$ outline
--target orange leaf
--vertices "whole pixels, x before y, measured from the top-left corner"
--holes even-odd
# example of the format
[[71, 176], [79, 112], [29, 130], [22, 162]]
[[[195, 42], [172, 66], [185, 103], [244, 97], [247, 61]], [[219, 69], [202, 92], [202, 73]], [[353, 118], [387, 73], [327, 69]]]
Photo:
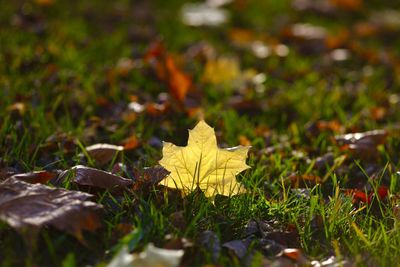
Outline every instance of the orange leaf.
[[169, 82], [168, 80], [171, 95], [181, 102], [183, 102], [185, 98], [187, 93], [191, 86], [191, 79], [178, 68], [175, 63], [172, 57], [167, 55], [165, 64], [169, 75]]
[[342, 9], [353, 11], [359, 10], [361, 8], [363, 4], [363, 0], [330, 0], [331, 3], [335, 6]]

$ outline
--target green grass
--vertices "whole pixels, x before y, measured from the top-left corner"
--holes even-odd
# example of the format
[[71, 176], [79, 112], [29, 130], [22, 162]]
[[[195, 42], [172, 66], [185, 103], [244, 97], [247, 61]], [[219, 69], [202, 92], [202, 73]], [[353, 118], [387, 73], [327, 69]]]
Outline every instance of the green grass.
[[[161, 39], [170, 54], [181, 55], [197, 42], [206, 41], [214, 48], [217, 55], [236, 55], [243, 69], [251, 68], [266, 75], [265, 90], [257, 93], [250, 85], [246, 92], [203, 83], [201, 76], [205, 64], [200, 60], [182, 60], [185, 71], [190, 74], [196, 87], [201, 93], [200, 102], [207, 122], [217, 130], [219, 144], [224, 147], [238, 145], [240, 135], [251, 141], [252, 147], [248, 163], [252, 168], [238, 177], [248, 190], [247, 194], [226, 198], [219, 195], [214, 202], [197, 191], [184, 198], [155, 186], [149, 193], [127, 194], [117, 198], [106, 192], [95, 199], [104, 206], [103, 229], [85, 235], [86, 244], [80, 243], [73, 237], [50, 228], [41, 231], [36, 241], [27, 241], [3, 222], [0, 226], [0, 266], [104, 266], [122, 245], [128, 245], [131, 250], [140, 251], [150, 242], [162, 247], [168, 242], [167, 235], [195, 241], [204, 230], [213, 230], [223, 242], [245, 238], [244, 228], [250, 220], [269, 221], [277, 232], [290, 230], [298, 235], [299, 246], [310, 259], [321, 260], [332, 255], [347, 260], [355, 266], [397, 266], [400, 257], [399, 200], [400, 185], [398, 175], [400, 143], [397, 129], [400, 118], [399, 33], [390, 36], [390, 43], [383, 35], [358, 40], [363, 47], [377, 52], [392, 51], [390, 57], [398, 64], [372, 63], [353, 52], [349, 61], [325, 64], [326, 53], [304, 54], [296, 48], [296, 43], [287, 43], [291, 53], [285, 58], [271, 57], [259, 60], [249, 52], [235, 47], [228, 38], [228, 29], [245, 28], [281, 40], [279, 27], [283, 23], [310, 22], [326, 27], [328, 31], [349, 27], [366, 19], [373, 10], [385, 8], [385, 4], [374, 0], [354, 16], [342, 10], [337, 19], [292, 10], [290, 1], [250, 1], [243, 11], [236, 5], [228, 6], [232, 19], [227, 25], [216, 28], [191, 28], [180, 23], [179, 10], [184, 1], [121, 1], [82, 2], [57, 1], [47, 8], [31, 2], [16, 1], [0, 7], [0, 108], [0, 170], [8, 166], [22, 172], [45, 169], [67, 169], [79, 163], [82, 147], [97, 143], [121, 144], [123, 140], [134, 134], [142, 141], [142, 147], [123, 153], [121, 162], [140, 168], [156, 165], [161, 156], [161, 147], [151, 145], [150, 139], [162, 140], [185, 146], [187, 130], [193, 128], [198, 118], [189, 117], [175, 108], [168, 114], [154, 117], [145, 113], [137, 114], [134, 120], [124, 120], [131, 95], [139, 96], [141, 102], [156, 101], [158, 94], [168, 92], [168, 85], [158, 80], [151, 67], [133, 68], [127, 76], [116, 77], [114, 81], [109, 76], [121, 58], [130, 58], [135, 62], [141, 59], [152, 41]], [[332, 140], [334, 133], [326, 131], [311, 132], [311, 124], [321, 120], [337, 120], [346, 132], [380, 129], [392, 129], [388, 138], [371, 161], [350, 156], [329, 172], [312, 167], [316, 158], [330, 152], [338, 162], [345, 153]], [[352, 187], [357, 178], [376, 191], [381, 183], [390, 187], [390, 195], [385, 201], [375, 197], [369, 205], [352, 203], [352, 198], [344, 193], [344, 189]], [[287, 178], [292, 173], [311, 174], [326, 178], [322, 184], [305, 188], [305, 195], [291, 185]], [[264, 108], [252, 113], [234, 108], [228, 103], [234, 93]], [[221, 266], [238, 266], [245, 264], [224, 249], [217, 261]], [[191, 253], [195, 266], [213, 262], [211, 253], [201, 249]], [[381, 106], [387, 111], [383, 118], [372, 118], [370, 110]], [[184, 228], [177, 227], [170, 219], [181, 211]], [[128, 234], [117, 229], [122, 223], [133, 227]], [[24, 103], [25, 111], [11, 110], [14, 103]], [[256, 267], [262, 256], [259, 248], [252, 260]], [[276, 146], [272, 153], [265, 153], [264, 148]], [[251, 246], [260, 247], [256, 238]], [[380, 174], [372, 177], [371, 168]], [[269, 131], [259, 132], [260, 127], [266, 127]], [[102, 168], [111, 171], [112, 164]], [[98, 104], [106, 98], [106, 105]]]

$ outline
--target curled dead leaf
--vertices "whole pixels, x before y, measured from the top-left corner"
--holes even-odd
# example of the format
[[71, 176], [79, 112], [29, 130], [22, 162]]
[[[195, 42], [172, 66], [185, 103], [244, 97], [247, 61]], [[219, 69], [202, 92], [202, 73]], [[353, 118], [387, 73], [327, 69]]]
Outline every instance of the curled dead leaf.
[[353, 133], [342, 135], [335, 136], [335, 139], [338, 144], [342, 146], [342, 150], [346, 150], [350, 151], [353, 155], [364, 159], [368, 159], [375, 158], [378, 153], [377, 146], [385, 143], [389, 133], [385, 130], [375, 130], [371, 131], [357, 133]]
[[58, 173], [46, 171], [35, 171], [33, 172], [17, 174], [12, 175], [13, 178], [29, 183], [39, 183], [44, 184], [54, 178], [57, 174]]
[[44, 226], [50, 225], [60, 230], [68, 232], [83, 241], [82, 230], [86, 230], [93, 231], [100, 227], [100, 223], [98, 213], [102, 206], [88, 200], [92, 195], [86, 193], [53, 188], [39, 184], [31, 184], [12, 177], [0, 183], [0, 219], [6, 222], [11, 226], [21, 232], [25, 230], [37, 231]]
[[132, 186], [133, 182], [132, 180], [124, 178], [114, 174], [97, 169], [92, 168], [80, 165], [78, 165], [66, 171], [60, 175], [60, 179], [64, 179], [70, 175], [71, 175], [71, 181], [75, 183], [79, 186], [82, 186], [88, 188], [88, 190], [95, 189], [110, 190], [111, 193], [120, 193], [128, 189]]
[[136, 177], [135, 183], [133, 185], [133, 190], [147, 190], [153, 186], [156, 185], [166, 177], [170, 172], [161, 166], [153, 166], [155, 167], [145, 168], [141, 171], [136, 171], [135, 175]]
[[125, 147], [113, 145], [109, 144], [102, 143], [89, 146], [85, 148], [88, 155], [98, 163], [101, 165], [103, 165], [109, 162], [117, 156], [119, 152], [123, 151]]
[[247, 238], [249, 239], [241, 240], [235, 240], [227, 242], [222, 245], [222, 247], [227, 249], [240, 259], [243, 259], [249, 253], [248, 248], [251, 242], [251, 239]]

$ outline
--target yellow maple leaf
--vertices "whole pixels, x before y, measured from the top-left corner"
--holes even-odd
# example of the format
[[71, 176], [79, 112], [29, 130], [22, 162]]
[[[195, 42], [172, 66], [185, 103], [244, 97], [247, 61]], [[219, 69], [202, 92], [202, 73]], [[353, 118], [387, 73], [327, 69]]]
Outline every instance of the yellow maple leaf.
[[163, 143], [163, 158], [158, 162], [171, 173], [164, 179], [163, 184], [168, 187], [181, 189], [186, 195], [197, 187], [203, 191], [207, 197], [212, 197], [217, 194], [228, 195], [226, 196], [237, 194], [245, 191], [236, 180], [236, 175], [246, 169], [250, 168], [246, 163], [247, 154], [250, 147], [246, 146], [240, 146], [224, 149], [218, 148], [214, 129], [208, 125], [205, 121], [200, 121], [189, 133], [188, 143], [186, 147], [182, 147], [166, 142]]
[[204, 71], [203, 76], [203, 81], [213, 84], [221, 84], [233, 82], [235, 80], [241, 75], [240, 67], [237, 59], [226, 57], [222, 57], [217, 59], [207, 61]]

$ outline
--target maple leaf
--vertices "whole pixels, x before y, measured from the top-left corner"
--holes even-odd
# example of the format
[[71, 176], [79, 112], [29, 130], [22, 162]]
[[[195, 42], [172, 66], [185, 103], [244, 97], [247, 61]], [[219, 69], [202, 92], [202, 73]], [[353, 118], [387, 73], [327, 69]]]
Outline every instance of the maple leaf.
[[218, 148], [214, 129], [208, 125], [205, 121], [200, 121], [193, 130], [189, 130], [188, 146], [184, 147], [177, 146], [171, 143], [163, 142], [163, 157], [158, 163], [171, 173], [164, 179], [164, 185], [168, 187], [181, 189], [186, 194], [198, 187], [203, 191], [207, 197], [212, 197], [217, 194], [228, 195], [233, 195], [244, 191], [234, 177], [239, 173], [251, 167], [245, 163], [250, 146], [240, 146], [224, 149]]

